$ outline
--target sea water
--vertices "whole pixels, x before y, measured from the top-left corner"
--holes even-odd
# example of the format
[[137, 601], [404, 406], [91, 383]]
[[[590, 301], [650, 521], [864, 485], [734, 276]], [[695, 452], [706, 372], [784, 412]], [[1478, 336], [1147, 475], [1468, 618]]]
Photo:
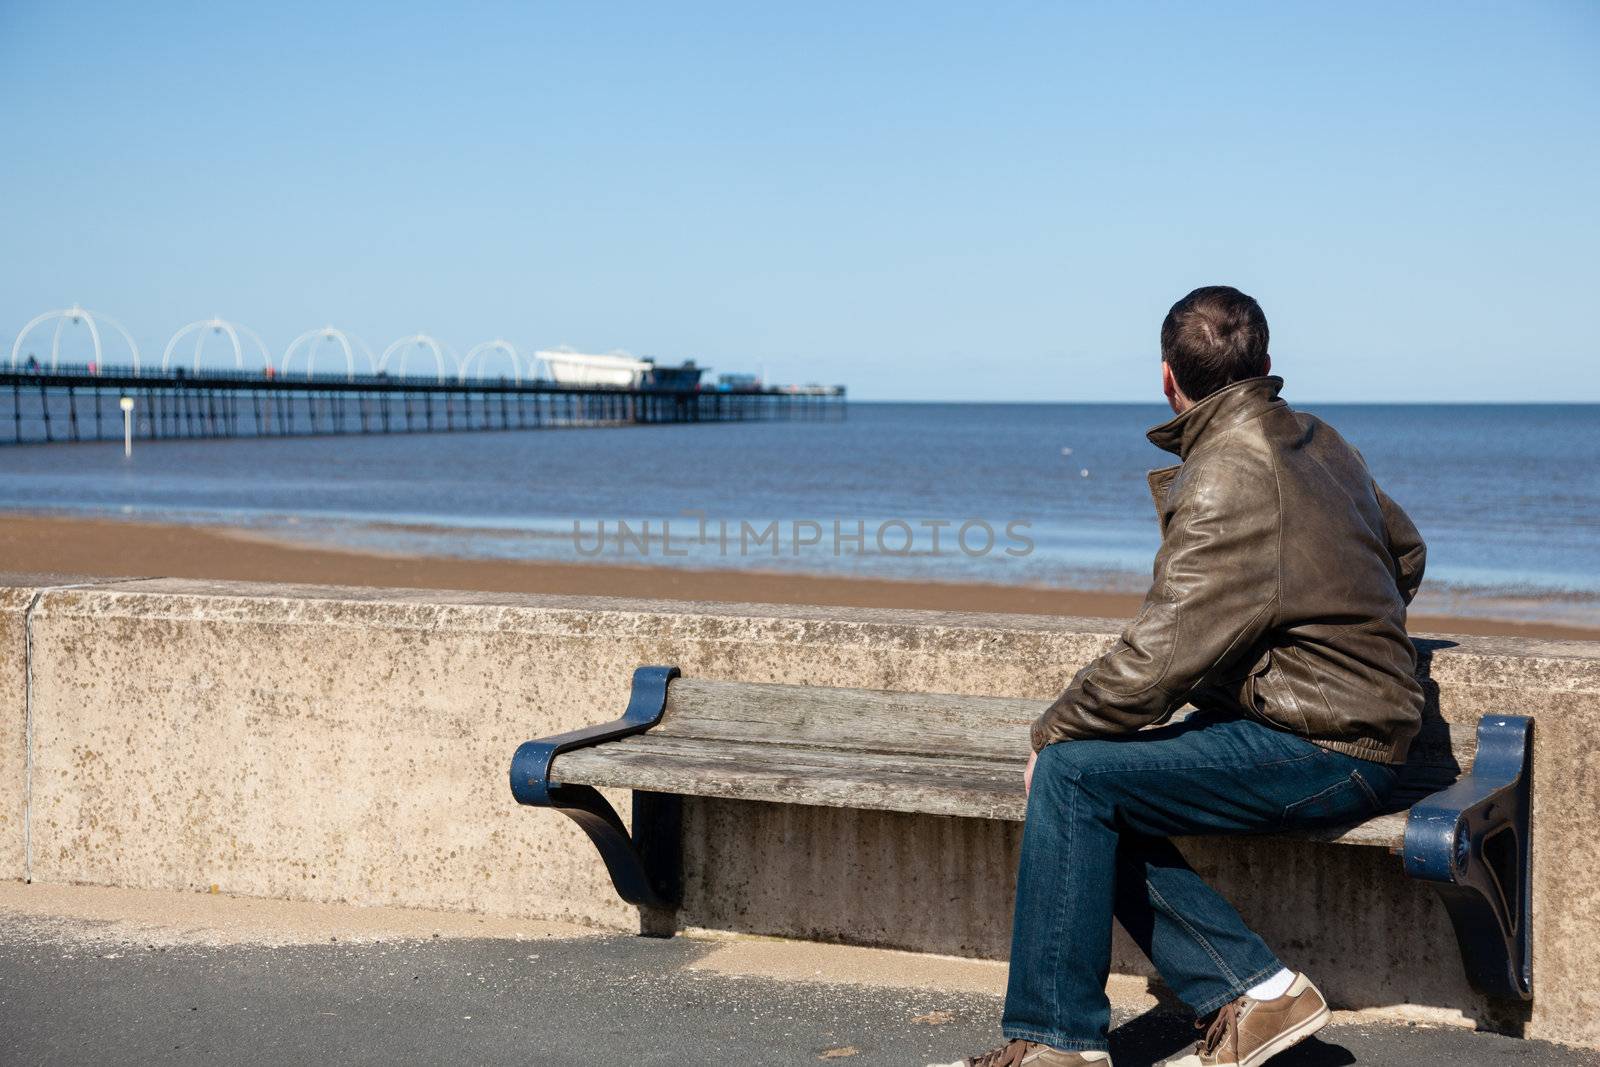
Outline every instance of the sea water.
[[[1143, 431], [1170, 416], [1161, 405], [1065, 404], [856, 404], [837, 422], [769, 422], [424, 435], [138, 443], [127, 460], [119, 444], [0, 447], [0, 508], [253, 527], [288, 538], [340, 546], [417, 554], [795, 571], [846, 575], [1141, 591], [1159, 538], [1145, 472], [1176, 460], [1148, 444]], [[1305, 404], [1359, 447], [1380, 484], [1409, 511], [1430, 546], [1422, 607], [1428, 610], [1600, 623], [1600, 405], [1325, 405]]]

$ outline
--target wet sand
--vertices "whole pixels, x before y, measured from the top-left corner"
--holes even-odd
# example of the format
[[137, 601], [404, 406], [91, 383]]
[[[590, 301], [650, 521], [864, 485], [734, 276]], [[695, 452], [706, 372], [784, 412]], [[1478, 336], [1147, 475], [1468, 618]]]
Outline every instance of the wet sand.
[[[275, 540], [250, 530], [55, 516], [0, 515], [0, 571], [116, 577], [157, 576], [273, 582], [701, 600], [1129, 618], [1136, 612], [1140, 597], [1123, 593], [971, 583], [907, 581], [762, 572], [693, 570], [687, 568], [417, 557], [351, 551]], [[1600, 627], [1453, 616], [1414, 615], [1409, 623], [1415, 632], [1600, 640]]]

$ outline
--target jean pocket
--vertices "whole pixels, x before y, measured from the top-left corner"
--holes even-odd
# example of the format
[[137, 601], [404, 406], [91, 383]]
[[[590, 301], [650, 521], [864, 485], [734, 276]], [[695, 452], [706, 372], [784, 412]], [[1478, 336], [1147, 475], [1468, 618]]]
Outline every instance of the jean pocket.
[[1380, 798], [1370, 784], [1355, 770], [1351, 770], [1347, 777], [1310, 796], [1285, 807], [1283, 811], [1284, 825], [1291, 828], [1312, 827], [1345, 824], [1365, 819], [1376, 813], [1381, 804]]

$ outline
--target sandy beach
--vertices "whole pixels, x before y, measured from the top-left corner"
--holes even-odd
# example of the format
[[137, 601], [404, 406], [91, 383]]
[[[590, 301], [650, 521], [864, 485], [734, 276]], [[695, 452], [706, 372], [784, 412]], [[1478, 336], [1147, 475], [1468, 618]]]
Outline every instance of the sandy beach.
[[[15, 573], [99, 576], [161, 576], [252, 581], [774, 603], [1065, 615], [1128, 618], [1138, 609], [1138, 596], [1101, 591], [951, 582], [922, 582], [743, 571], [693, 570], [682, 568], [419, 557], [365, 553], [279, 541], [250, 530], [71, 517], [0, 515], [0, 569]], [[1453, 616], [1416, 615], [1410, 620], [1413, 632], [1525, 636], [1600, 641], [1600, 627]]]

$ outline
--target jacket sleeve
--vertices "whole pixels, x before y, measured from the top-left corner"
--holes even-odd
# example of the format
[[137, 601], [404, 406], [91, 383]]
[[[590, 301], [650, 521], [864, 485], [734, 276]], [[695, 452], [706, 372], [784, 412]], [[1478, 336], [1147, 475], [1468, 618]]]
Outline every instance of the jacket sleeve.
[[1078, 672], [1066, 690], [1033, 725], [1030, 738], [1035, 751], [1058, 741], [1123, 735], [1164, 719], [1185, 703], [1191, 692], [1217, 678], [1247, 654], [1273, 623], [1279, 598], [1279, 508], [1276, 477], [1270, 460], [1186, 472], [1155, 563], [1153, 583], [1138, 614], [1109, 651]]
[[1417, 592], [1424, 574], [1426, 559], [1426, 547], [1418, 530], [1403, 509], [1385, 493], [1374, 481], [1373, 488], [1380, 506], [1388, 551], [1393, 559], [1397, 584], [1404, 602], [1409, 605]]

